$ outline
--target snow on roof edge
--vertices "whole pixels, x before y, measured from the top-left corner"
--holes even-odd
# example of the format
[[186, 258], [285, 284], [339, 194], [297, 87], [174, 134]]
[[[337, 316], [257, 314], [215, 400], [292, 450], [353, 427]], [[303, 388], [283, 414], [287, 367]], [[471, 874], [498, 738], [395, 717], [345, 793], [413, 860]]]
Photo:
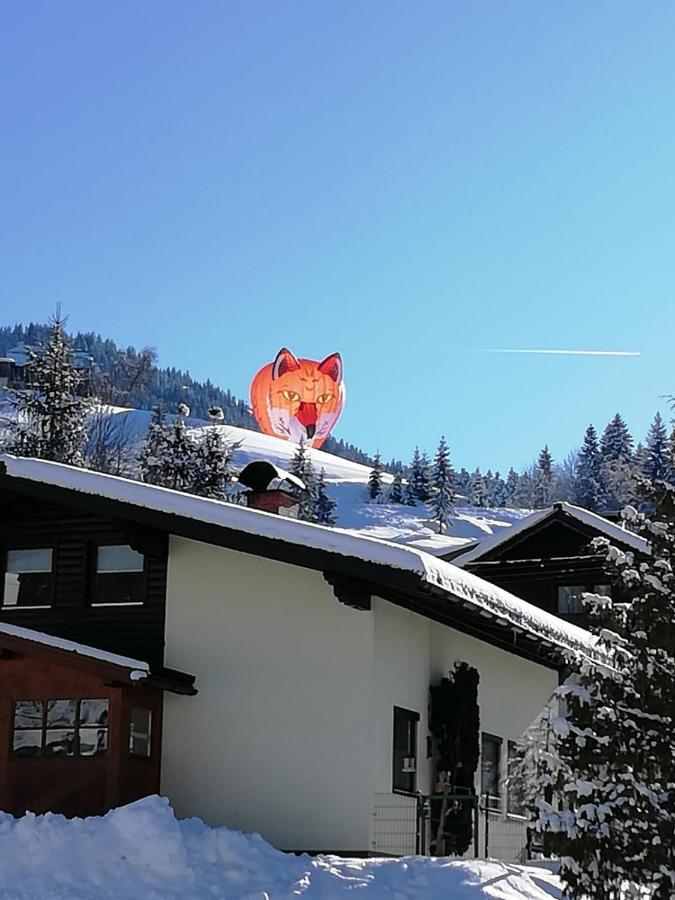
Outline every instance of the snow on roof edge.
[[287, 518], [263, 511], [185, 493], [120, 477], [49, 461], [0, 454], [0, 463], [4, 463], [7, 475], [106, 498], [218, 526], [338, 554], [416, 574], [422, 582], [441, 589], [546, 641], [552, 642], [566, 649], [594, 651], [596, 639], [584, 629], [566, 622], [449, 562], [437, 558], [423, 550], [346, 530]]
[[[135, 672], [143, 673], [142, 677], [147, 677], [150, 673], [149, 663], [105, 651], [65, 639], [34, 630], [0, 621], [0, 634], [4, 634], [57, 649], [105, 662], [131, 670], [132, 677]], [[134, 680], [139, 680], [137, 676]]]
[[648, 552], [648, 543], [645, 539], [598, 514], [572, 504], [567, 501], [559, 501], [551, 506], [534, 512], [517, 523], [479, 542], [477, 546], [453, 558], [453, 563], [461, 568], [468, 563], [479, 560], [490, 551], [552, 516], [559, 509], [572, 518], [599, 531], [609, 538], [616, 540], [640, 552]]

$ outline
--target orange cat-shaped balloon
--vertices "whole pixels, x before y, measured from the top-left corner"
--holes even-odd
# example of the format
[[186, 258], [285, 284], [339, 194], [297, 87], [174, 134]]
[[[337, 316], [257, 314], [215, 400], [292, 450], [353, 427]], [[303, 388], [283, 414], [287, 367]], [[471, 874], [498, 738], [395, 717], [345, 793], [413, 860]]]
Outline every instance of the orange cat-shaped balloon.
[[335, 353], [325, 358], [322, 362], [306, 359], [297, 359], [287, 348], [282, 348], [273, 362], [262, 367], [251, 382], [251, 403], [254, 415], [262, 432], [296, 442], [306, 441], [311, 447], [320, 448], [341, 415], [344, 401], [343, 367], [340, 355]]

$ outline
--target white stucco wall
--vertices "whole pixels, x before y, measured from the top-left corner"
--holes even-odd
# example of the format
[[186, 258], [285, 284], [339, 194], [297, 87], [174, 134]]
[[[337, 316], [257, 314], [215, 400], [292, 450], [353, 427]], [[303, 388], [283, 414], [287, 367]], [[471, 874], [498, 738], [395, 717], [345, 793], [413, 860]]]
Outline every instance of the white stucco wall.
[[[261, 833], [275, 845], [287, 849], [350, 851], [387, 849], [380, 837], [392, 825], [373, 813], [378, 802], [388, 808], [392, 818], [402, 822], [401, 848], [410, 852], [410, 816], [414, 823], [414, 802], [392, 793], [393, 707], [399, 706], [418, 712], [418, 789], [430, 791], [431, 766], [426, 759], [428, 690], [460, 659], [478, 668], [480, 675], [481, 728], [506, 740], [518, 737], [545, 704], [557, 683], [556, 673], [374, 597], [372, 612], [355, 611], [339, 603], [320, 573], [172, 537], [168, 571], [166, 642], [166, 666], [196, 674], [199, 694], [192, 698], [165, 695], [162, 785], [180, 816], [197, 815], [209, 822]], [[396, 807], [410, 805], [409, 815]]]
[[166, 695], [161, 789], [171, 798], [179, 816], [198, 815], [209, 822], [262, 833], [265, 838], [281, 848], [356, 850], [367, 847], [372, 798], [370, 742], [373, 647], [373, 616], [338, 604], [320, 573], [172, 537], [168, 569], [166, 665], [197, 674], [198, 696], [189, 698]]

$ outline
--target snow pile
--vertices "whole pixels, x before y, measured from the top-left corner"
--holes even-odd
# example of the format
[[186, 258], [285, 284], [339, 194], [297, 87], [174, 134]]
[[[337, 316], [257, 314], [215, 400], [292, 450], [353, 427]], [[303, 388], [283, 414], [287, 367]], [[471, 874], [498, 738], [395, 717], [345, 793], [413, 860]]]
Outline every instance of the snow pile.
[[68, 820], [58, 815], [28, 816], [18, 820], [0, 813], [0, 899], [7, 900], [186, 900], [213, 898], [237, 900], [295, 900], [300, 894], [307, 900], [346, 899], [356, 891], [367, 900], [480, 900], [485, 897], [500, 900], [550, 900], [562, 897], [557, 878], [544, 869], [486, 861], [451, 861], [443, 859], [409, 858], [398, 860], [369, 860], [285, 855], [265, 842], [260, 836], [243, 834], [223, 828], [212, 829], [197, 819], [177, 821], [166, 799], [153, 796], [111, 812], [102, 818]]

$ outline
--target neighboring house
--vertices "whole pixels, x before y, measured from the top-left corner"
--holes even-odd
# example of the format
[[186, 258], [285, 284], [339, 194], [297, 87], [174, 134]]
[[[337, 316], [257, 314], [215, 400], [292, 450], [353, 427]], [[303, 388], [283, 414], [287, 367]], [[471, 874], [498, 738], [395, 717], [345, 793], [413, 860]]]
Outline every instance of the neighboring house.
[[[565, 651], [594, 652], [590, 634], [422, 551], [246, 508], [58, 464], [0, 456], [0, 543], [4, 572], [0, 622], [30, 631], [7, 635], [10, 666], [15, 655], [25, 660], [0, 698], [0, 763], [5, 777], [26, 745], [13, 737], [24, 728], [29, 703], [43, 702], [40, 738], [33, 735], [31, 763], [42, 779], [51, 770], [70, 798], [63, 811], [87, 812], [86, 765], [106, 767], [106, 805], [156, 789], [156, 776], [180, 816], [199, 816], [208, 822], [258, 832], [282, 849], [355, 853], [413, 852], [417, 793], [433, 790], [432, 746], [428, 733], [428, 693], [459, 659], [478, 669], [483, 756], [475, 791], [491, 795], [495, 821], [508, 822], [503, 783], [510, 745], [541, 711], [557, 685]], [[109, 747], [93, 755], [81, 750], [82, 709], [109, 699]], [[149, 751], [147, 778], [125, 783], [119, 759], [138, 742]], [[12, 794], [13, 809], [44, 808], [48, 797], [29, 786]], [[49, 645], [49, 666], [40, 661], [47, 635], [81, 643], [76, 655]], [[49, 701], [67, 701], [68, 723], [50, 722]], [[117, 670], [103, 673], [95, 649], [132, 659], [103, 662]], [[48, 731], [62, 726], [78, 733], [50, 742]], [[149, 723], [132, 710], [151, 709], [151, 746], [145, 734]], [[70, 681], [56, 678], [51, 668], [78, 670]], [[522, 818], [515, 846], [506, 852], [514, 857], [523, 849]], [[122, 691], [116, 705], [107, 689]], [[100, 810], [101, 794], [90, 807]]]
[[[21, 343], [9, 350], [6, 356], [0, 358], [0, 389], [7, 388], [21, 389], [30, 386], [31, 380], [31, 355], [42, 353], [40, 346], [33, 346]], [[78, 391], [83, 394], [88, 394], [90, 389], [91, 375], [95, 359], [86, 351], [82, 350], [73, 350], [73, 364], [79, 375]]]
[[549, 612], [582, 626], [588, 625], [582, 601], [583, 592], [610, 594], [611, 588], [602, 555], [591, 546], [593, 538], [604, 537], [623, 550], [641, 555], [648, 552], [648, 542], [618, 524], [589, 511], [566, 502], [556, 502], [549, 508], [535, 512], [518, 523], [483, 541], [472, 549], [455, 554], [452, 558], [453, 564], [484, 579]]

